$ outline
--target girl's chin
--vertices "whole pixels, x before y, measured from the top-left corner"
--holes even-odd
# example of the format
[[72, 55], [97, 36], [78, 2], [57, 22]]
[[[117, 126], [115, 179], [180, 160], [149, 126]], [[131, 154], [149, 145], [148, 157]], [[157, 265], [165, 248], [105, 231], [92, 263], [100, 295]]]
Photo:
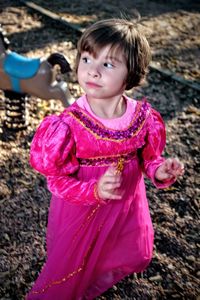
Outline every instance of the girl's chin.
[[94, 98], [101, 98], [105, 96], [101, 94], [94, 91], [89, 90], [85, 90], [85, 93], [89, 96], [93, 97]]

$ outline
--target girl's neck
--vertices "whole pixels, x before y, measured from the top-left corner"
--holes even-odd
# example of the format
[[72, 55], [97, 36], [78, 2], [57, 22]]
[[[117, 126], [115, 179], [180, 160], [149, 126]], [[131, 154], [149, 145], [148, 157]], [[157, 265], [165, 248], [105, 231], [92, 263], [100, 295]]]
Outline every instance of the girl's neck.
[[86, 96], [87, 98], [88, 103], [93, 113], [97, 116], [104, 119], [112, 119], [121, 117], [124, 114], [126, 110], [126, 101], [123, 95], [119, 95], [121, 96], [111, 99], [92, 99]]

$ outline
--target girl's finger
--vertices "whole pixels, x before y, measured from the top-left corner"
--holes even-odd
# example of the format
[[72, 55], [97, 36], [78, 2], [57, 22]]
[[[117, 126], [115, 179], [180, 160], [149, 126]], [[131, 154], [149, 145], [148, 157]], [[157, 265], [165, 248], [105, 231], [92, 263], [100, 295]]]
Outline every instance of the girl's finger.
[[103, 187], [104, 192], [105, 191], [114, 190], [120, 187], [122, 185], [119, 183], [105, 183]]
[[115, 168], [114, 167], [110, 167], [106, 170], [105, 175], [112, 175], [110, 176], [115, 175]]
[[174, 158], [172, 166], [173, 169], [177, 169], [180, 168], [181, 163], [180, 162], [177, 158]]
[[165, 161], [165, 167], [166, 171], [167, 171], [171, 170], [172, 166], [172, 160], [173, 159], [169, 158]]
[[117, 176], [107, 176], [103, 179], [105, 179], [104, 182], [113, 183], [119, 183], [121, 180], [121, 178]]
[[183, 163], [180, 162], [179, 159], [175, 158], [173, 161], [171, 173], [175, 175], [173, 176], [178, 176], [183, 175], [184, 171], [184, 167]]
[[122, 195], [118, 194], [110, 193], [109, 192], [105, 194], [107, 199], [112, 200], [121, 200], [122, 199]]
[[103, 177], [101, 181], [103, 183], [101, 184], [113, 183], [113, 184], [117, 183], [121, 183], [121, 176], [117, 175], [107, 175]]

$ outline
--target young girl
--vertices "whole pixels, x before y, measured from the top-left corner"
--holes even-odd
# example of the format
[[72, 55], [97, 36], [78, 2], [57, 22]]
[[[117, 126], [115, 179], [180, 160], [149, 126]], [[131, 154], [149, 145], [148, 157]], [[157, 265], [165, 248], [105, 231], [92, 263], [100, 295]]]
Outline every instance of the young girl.
[[161, 116], [145, 101], [136, 101], [125, 96], [124, 91], [139, 85], [145, 76], [150, 58], [150, 50], [147, 40], [135, 27], [131, 22], [121, 19], [108, 19], [96, 23], [84, 32], [78, 44], [77, 67], [78, 82], [86, 93], [59, 116], [53, 115], [45, 118], [35, 134], [31, 147], [30, 163], [35, 169], [46, 176], [49, 190], [52, 194], [48, 223], [47, 238], [47, 260], [38, 279], [27, 297], [28, 300], [38, 299], [47, 300], [70, 300], [93, 299], [111, 287], [125, 276], [134, 272], [141, 272], [146, 268], [152, 258], [153, 238], [153, 230], [146, 195], [143, 174], [150, 178], [157, 188], [166, 188], [175, 181], [178, 176], [183, 174], [183, 166], [178, 159], [172, 158], [166, 160], [161, 156], [165, 143], [165, 129]]

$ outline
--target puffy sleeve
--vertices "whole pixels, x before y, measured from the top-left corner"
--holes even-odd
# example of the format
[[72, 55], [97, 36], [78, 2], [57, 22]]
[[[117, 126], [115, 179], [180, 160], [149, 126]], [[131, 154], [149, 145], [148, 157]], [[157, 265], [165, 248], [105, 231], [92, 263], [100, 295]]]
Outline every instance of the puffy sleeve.
[[147, 133], [145, 142], [145, 146], [141, 149], [140, 154], [141, 163], [143, 171], [148, 178], [150, 178], [154, 185], [158, 188], [165, 188], [171, 185], [176, 180], [172, 179], [164, 182], [159, 181], [155, 179], [155, 173], [157, 169], [165, 160], [165, 158], [161, 156], [165, 146], [166, 142], [166, 136], [165, 125], [162, 118], [158, 112], [151, 108], [150, 111], [150, 115], [147, 122]]
[[45, 118], [35, 133], [31, 146], [30, 153], [30, 162], [31, 166], [46, 177], [48, 187], [51, 193], [58, 197], [75, 204], [91, 205], [105, 202], [98, 198], [96, 191], [96, 185], [97, 183], [95, 179], [87, 182], [83, 182], [76, 179], [76, 173], [79, 168], [79, 163], [75, 155], [76, 151], [73, 135], [69, 126], [60, 116], [53, 115]]

